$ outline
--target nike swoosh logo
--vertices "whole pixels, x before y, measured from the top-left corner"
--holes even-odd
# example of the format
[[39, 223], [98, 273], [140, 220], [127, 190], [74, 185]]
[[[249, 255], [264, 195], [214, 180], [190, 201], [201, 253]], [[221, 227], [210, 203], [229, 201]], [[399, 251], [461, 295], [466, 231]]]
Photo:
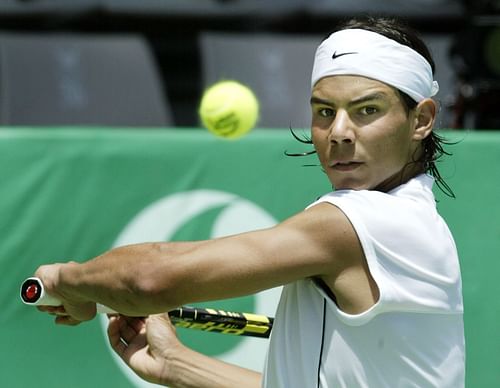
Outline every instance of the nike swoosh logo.
[[345, 55], [358, 54], [358, 52], [348, 52], [336, 54], [338, 53], [335, 51], [332, 56], [332, 60], [334, 60]]

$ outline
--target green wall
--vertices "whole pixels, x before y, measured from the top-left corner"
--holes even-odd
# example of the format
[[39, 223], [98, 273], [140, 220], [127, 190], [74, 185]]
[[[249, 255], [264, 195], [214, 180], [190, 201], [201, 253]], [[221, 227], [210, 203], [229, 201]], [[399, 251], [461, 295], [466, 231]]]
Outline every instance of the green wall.
[[[225, 141], [198, 129], [136, 130], [75, 128], [39, 129], [19, 128], [0, 130], [0, 266], [5, 279], [0, 285], [0, 296], [4, 309], [0, 317], [2, 387], [24, 387], [35, 385], [39, 387], [139, 386], [140, 382], [127, 378], [107, 347], [102, 322], [98, 319], [75, 328], [54, 326], [49, 317], [21, 303], [18, 296], [20, 283], [42, 263], [71, 260], [84, 261], [119, 243], [152, 239], [201, 239], [224, 233], [237, 220], [242, 228], [250, 229], [280, 221], [297, 212], [330, 188], [320, 168], [301, 166], [316, 162], [315, 157], [291, 158], [284, 156], [284, 151], [300, 152], [309, 148], [294, 141], [287, 130], [256, 130], [241, 140]], [[500, 193], [500, 132], [445, 132], [446, 136], [459, 143], [448, 148], [454, 155], [439, 163], [443, 175], [456, 194], [456, 199], [451, 199], [436, 191], [441, 212], [448, 221], [457, 241], [463, 273], [467, 351], [467, 387], [493, 387], [500, 381], [498, 319], [500, 313], [499, 292], [500, 208], [497, 204]], [[257, 369], [262, 364], [265, 351], [265, 340], [240, 338], [178, 330], [184, 341], [204, 352]], [[214, 303], [221, 308], [271, 313], [278, 296], [277, 292]], [[145, 235], [138, 236], [133, 227], [139, 227]]]

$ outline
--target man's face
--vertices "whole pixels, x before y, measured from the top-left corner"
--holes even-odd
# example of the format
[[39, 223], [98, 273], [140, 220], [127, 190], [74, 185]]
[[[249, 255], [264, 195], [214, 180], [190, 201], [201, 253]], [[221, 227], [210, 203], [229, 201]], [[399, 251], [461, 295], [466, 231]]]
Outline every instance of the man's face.
[[407, 113], [398, 92], [393, 88], [381, 82], [360, 76], [331, 76], [321, 79], [313, 88], [311, 100], [312, 112], [312, 139], [321, 164], [333, 186], [337, 189], [373, 189], [388, 191], [400, 184], [403, 167], [414, 158], [419, 142], [413, 139], [413, 134], [416, 123], [414, 112]]

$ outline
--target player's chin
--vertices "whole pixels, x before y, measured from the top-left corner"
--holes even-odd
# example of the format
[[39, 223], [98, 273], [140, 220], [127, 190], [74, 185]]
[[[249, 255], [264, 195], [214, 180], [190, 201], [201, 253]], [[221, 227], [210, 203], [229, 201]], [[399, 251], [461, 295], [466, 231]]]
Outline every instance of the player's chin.
[[361, 178], [355, 177], [354, 176], [350, 177], [343, 176], [339, 177], [331, 178], [330, 180], [335, 190], [367, 190], [372, 188], [374, 186], [369, 182]]

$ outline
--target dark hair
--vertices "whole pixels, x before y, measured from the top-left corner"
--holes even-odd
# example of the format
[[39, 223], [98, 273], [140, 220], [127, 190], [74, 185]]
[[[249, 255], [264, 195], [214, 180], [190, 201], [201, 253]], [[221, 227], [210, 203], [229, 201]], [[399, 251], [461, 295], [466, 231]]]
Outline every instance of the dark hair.
[[[431, 54], [428, 48], [416, 31], [398, 19], [392, 18], [379, 18], [367, 16], [348, 20], [339, 24], [335, 31], [350, 29], [363, 29], [377, 33], [411, 48], [416, 51], [428, 61], [434, 75], [435, 69], [435, 64]], [[455, 144], [433, 131], [422, 142], [422, 155], [411, 163], [421, 164], [423, 171], [427, 172], [434, 177], [437, 185], [443, 193], [451, 197], [455, 197], [453, 191], [443, 178], [437, 168], [436, 163], [443, 155], [452, 155], [444, 149], [444, 145], [450, 145]], [[405, 93], [398, 90], [402, 98], [403, 104], [408, 113], [417, 106], [417, 102]], [[290, 129], [294, 137], [303, 143], [312, 144], [311, 139], [302, 139], [297, 136], [291, 128]], [[315, 151], [299, 154], [295, 154], [285, 153], [290, 156], [309, 155], [315, 153]]]

